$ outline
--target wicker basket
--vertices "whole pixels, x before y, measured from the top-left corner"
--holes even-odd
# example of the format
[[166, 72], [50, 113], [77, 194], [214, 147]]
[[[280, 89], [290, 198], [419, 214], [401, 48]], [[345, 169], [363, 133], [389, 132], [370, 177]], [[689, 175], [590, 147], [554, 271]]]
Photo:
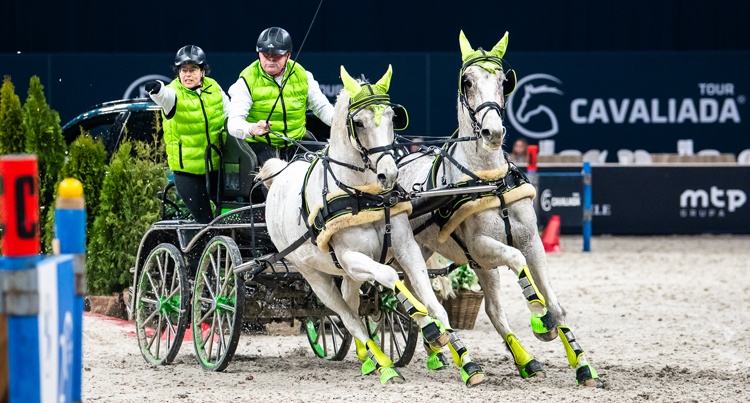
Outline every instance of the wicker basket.
[[456, 298], [446, 299], [441, 302], [446, 310], [452, 327], [456, 329], [473, 329], [484, 296], [483, 292], [461, 291], [456, 293]]

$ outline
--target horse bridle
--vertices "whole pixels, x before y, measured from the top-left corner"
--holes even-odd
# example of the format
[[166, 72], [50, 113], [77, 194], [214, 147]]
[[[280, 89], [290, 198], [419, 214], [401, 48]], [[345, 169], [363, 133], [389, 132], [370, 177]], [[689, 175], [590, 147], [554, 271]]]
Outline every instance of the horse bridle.
[[[347, 129], [350, 139], [353, 139], [363, 161], [364, 167], [357, 167], [346, 164], [350, 169], [354, 169], [361, 172], [368, 169], [374, 173], [379, 162], [384, 156], [389, 155], [395, 160], [396, 136], [390, 144], [367, 149], [361, 142], [357, 134], [353, 122], [354, 117], [363, 110], [371, 106], [379, 105], [388, 106], [395, 110], [403, 110], [405, 114], [405, 108], [401, 105], [390, 102], [390, 98], [388, 94], [374, 94], [370, 84], [367, 83], [363, 85], [363, 91], [366, 87], [370, 94], [354, 102], [350, 101], [349, 110], [346, 121]], [[382, 153], [375, 162], [374, 167], [370, 160], [369, 156], [377, 153]], [[406, 126], [396, 129], [394, 123], [394, 130], [403, 130]]]
[[[464, 92], [463, 81], [463, 76], [467, 68], [475, 64], [482, 62], [488, 62], [497, 66], [503, 71], [506, 77], [505, 81], [510, 82], [509, 77], [512, 77], [515, 82], [515, 72], [510, 68], [506, 73], [503, 69], [503, 63], [502, 59], [494, 56], [487, 55], [485, 51], [480, 49], [483, 56], [471, 59], [464, 63], [461, 68], [459, 74], [459, 98], [461, 103], [467, 111], [472, 122], [472, 127], [475, 137], [478, 137], [482, 127], [482, 123], [489, 112], [493, 111], [497, 112], [502, 121], [504, 118], [506, 106], [505, 98], [511, 93], [515, 86], [513, 82], [513, 88], [506, 90], [503, 85], [503, 106], [494, 101], [488, 101], [481, 104], [474, 109], [469, 104]], [[486, 108], [485, 113], [481, 116], [481, 120], [477, 120], [477, 115]]]

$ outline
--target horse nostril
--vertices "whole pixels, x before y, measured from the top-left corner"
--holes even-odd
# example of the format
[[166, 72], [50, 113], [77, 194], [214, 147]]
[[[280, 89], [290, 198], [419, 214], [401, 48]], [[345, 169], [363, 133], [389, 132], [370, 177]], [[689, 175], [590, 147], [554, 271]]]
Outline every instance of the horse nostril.
[[492, 134], [490, 130], [488, 129], [482, 129], [480, 132], [481, 136], [485, 138], [487, 138], [491, 137]]
[[386, 176], [385, 175], [381, 173], [382, 174], [377, 174], [377, 179], [380, 184], [385, 184], [386, 180]]

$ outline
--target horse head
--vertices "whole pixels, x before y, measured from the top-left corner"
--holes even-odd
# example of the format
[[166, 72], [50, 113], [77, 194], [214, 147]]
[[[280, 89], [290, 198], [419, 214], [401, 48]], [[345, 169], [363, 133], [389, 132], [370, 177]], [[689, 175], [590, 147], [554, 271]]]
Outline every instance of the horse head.
[[[394, 154], [394, 128], [403, 129], [406, 125], [406, 113], [402, 106], [390, 102], [388, 91], [392, 74], [392, 68], [390, 64], [384, 76], [373, 85], [365, 80], [356, 80], [349, 75], [345, 68], [341, 65], [341, 76], [344, 88], [336, 104], [336, 113], [331, 131], [331, 145], [333, 150], [334, 144], [345, 145], [350, 149], [345, 154], [349, 157], [358, 155], [364, 165], [363, 171], [368, 169], [376, 175], [377, 181], [384, 190], [389, 190], [397, 183], [398, 171]], [[345, 119], [336, 118], [345, 114]]]
[[506, 131], [503, 121], [506, 104], [506, 97], [514, 90], [516, 79], [513, 70], [504, 71], [502, 58], [507, 47], [508, 39], [508, 32], [490, 51], [486, 51], [481, 48], [474, 50], [461, 30], [459, 40], [462, 56], [462, 66], [459, 76], [459, 123], [462, 136], [474, 136], [481, 141], [482, 147], [489, 151], [495, 151], [501, 148]]

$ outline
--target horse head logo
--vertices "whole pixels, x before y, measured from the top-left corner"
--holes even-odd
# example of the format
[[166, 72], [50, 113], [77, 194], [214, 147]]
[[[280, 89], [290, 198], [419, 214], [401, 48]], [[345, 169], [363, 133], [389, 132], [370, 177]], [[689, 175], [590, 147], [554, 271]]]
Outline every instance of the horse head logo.
[[548, 94], [563, 95], [563, 93], [558, 87], [562, 85], [561, 81], [555, 77], [547, 74], [532, 74], [520, 80], [517, 86], [518, 90], [509, 100], [507, 109], [510, 122], [520, 133], [527, 137], [541, 139], [551, 137], [558, 133], [559, 129], [558, 120], [553, 110], [543, 102], [548, 99], [542, 95]]
[[123, 99], [142, 98], [148, 98], [149, 96], [148, 92], [144, 89], [146, 82], [153, 80], [160, 80], [166, 83], [171, 82], [173, 78], [170, 78], [163, 75], [155, 74], [148, 75], [142, 76], [132, 82], [128, 87], [123, 95]]

